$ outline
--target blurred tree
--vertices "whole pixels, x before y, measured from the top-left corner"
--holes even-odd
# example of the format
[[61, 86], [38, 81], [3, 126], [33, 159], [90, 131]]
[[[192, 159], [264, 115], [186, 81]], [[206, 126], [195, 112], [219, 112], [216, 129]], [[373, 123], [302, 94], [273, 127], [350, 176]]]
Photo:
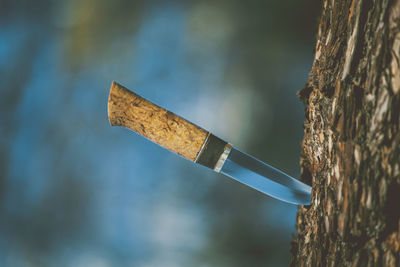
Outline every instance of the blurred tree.
[[292, 243], [292, 265], [311, 266], [400, 266], [400, 175], [399, 157], [400, 151], [400, 1], [378, 1], [361, 0], [357, 1], [324, 1], [317, 39], [315, 59], [307, 86], [299, 93], [306, 105], [305, 135], [303, 140], [301, 162], [303, 179], [313, 184], [312, 206], [299, 208], [297, 219], [297, 236]]

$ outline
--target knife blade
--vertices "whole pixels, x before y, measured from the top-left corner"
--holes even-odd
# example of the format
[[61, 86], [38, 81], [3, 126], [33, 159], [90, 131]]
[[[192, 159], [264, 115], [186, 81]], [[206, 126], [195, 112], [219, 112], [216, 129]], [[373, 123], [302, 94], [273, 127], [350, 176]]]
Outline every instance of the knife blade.
[[309, 205], [311, 201], [311, 187], [293, 178], [281, 171], [233, 147], [232, 145], [198, 126], [136, 94], [114, 81], [111, 86], [108, 102], [108, 116], [111, 126], [120, 126], [130, 129], [163, 147], [187, 159], [216, 171], [274, 198], [290, 203], [300, 205]]

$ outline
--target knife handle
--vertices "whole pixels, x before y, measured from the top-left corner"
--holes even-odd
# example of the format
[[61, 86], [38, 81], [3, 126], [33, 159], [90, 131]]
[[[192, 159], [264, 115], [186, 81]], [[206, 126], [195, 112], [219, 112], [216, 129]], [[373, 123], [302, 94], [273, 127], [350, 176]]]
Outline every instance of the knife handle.
[[182, 156], [187, 159], [211, 168], [218, 171], [218, 162], [221, 166], [221, 157], [224, 162], [227, 156], [226, 148], [232, 147], [224, 141], [198, 126], [163, 108], [151, 102], [132, 92], [114, 81], [111, 86], [108, 103], [108, 113], [109, 121], [112, 126], [123, 126], [145, 137], [163, 147]]

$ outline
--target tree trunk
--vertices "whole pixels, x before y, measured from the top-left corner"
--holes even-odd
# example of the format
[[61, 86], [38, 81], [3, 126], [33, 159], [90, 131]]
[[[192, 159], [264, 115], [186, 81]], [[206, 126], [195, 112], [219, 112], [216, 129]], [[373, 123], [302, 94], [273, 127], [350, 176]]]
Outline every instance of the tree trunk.
[[332, 1], [324, 0], [317, 39], [315, 58], [309, 80], [304, 88], [298, 93], [306, 106], [305, 113], [306, 117], [301, 159], [302, 179], [313, 185], [312, 205], [299, 208], [296, 225], [297, 235], [292, 243], [292, 265], [309, 266], [400, 266], [400, 73], [400, 0], [392, 0], [374, 1], [370, 0]]

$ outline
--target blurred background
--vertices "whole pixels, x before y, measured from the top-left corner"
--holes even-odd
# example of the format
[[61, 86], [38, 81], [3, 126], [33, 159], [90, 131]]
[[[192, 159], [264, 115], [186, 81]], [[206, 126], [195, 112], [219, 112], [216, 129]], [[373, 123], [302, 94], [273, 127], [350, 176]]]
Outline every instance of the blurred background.
[[290, 259], [290, 242], [294, 229], [297, 206], [280, 202], [173, 154], [123, 128], [109, 126], [106, 106], [111, 81], [115, 80], [141, 95], [205, 128], [239, 148], [297, 177], [299, 173], [300, 144], [303, 133], [303, 106], [295, 93], [305, 84], [313, 59], [313, 51], [320, 6], [317, 0], [264, 1], [220, 0], [176, 1], [82, 0], [60, 1], [20, 1], [2, 0], [0, 6], [0, 79], [0, 266], [288, 266]]

